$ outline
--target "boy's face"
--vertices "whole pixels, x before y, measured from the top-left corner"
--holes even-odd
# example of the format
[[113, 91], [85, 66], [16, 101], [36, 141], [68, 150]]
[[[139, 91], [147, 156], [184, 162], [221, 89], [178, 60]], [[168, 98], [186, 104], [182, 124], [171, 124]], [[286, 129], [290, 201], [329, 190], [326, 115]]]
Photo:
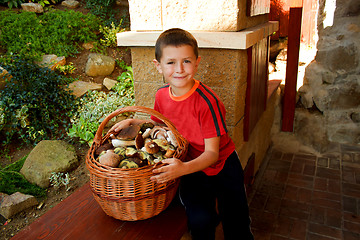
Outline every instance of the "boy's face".
[[160, 74], [162, 74], [166, 81], [166, 82], [170, 84], [173, 95], [180, 96], [188, 92], [192, 87], [194, 83], [194, 79], [193, 78], [197, 71], [198, 66], [200, 61], [200, 57], [196, 58], [193, 49], [190, 45], [182, 45], [177, 47], [169, 45], [162, 49], [162, 56], [159, 63], [155, 58], [153, 61], [156, 67]]

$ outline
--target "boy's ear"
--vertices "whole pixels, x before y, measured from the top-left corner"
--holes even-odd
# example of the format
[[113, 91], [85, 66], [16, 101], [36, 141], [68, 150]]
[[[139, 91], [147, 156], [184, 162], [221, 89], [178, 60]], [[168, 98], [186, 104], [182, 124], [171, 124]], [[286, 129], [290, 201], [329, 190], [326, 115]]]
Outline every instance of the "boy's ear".
[[153, 63], [154, 63], [159, 73], [162, 74], [162, 70], [160, 65], [160, 61], [159, 63], [156, 59], [153, 59]]

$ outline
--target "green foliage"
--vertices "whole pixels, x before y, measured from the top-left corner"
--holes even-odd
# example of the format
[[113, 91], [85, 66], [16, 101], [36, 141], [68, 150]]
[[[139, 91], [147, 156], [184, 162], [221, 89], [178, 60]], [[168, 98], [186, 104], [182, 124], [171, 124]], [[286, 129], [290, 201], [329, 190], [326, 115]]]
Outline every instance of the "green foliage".
[[7, 11], [0, 11], [0, 25], [2, 28], [0, 38], [0, 45], [10, 53], [14, 53], [29, 59], [39, 60], [42, 55], [47, 54], [53, 54], [66, 57], [73, 56], [80, 51], [79, 43], [86, 42], [96, 41], [98, 38], [95, 32], [99, 29], [100, 20], [92, 14], [83, 15], [82, 13], [71, 10], [67, 11], [60, 11], [54, 10], [43, 14], [39, 16], [32, 12], [25, 12], [17, 13], [8, 9]]
[[79, 138], [80, 143], [87, 143], [91, 145], [95, 134], [100, 124], [105, 118], [108, 115], [117, 109], [122, 107], [134, 105], [135, 102], [134, 97], [134, 89], [132, 68], [123, 62], [118, 62], [125, 71], [118, 79], [119, 82], [113, 88], [114, 92], [109, 92], [107, 95], [105, 92], [91, 91], [89, 92], [81, 98], [80, 103], [75, 115], [71, 120], [73, 128], [69, 129], [68, 135], [73, 138]]
[[129, 28], [130, 22], [128, 14], [125, 11], [122, 15], [122, 20], [116, 18], [116, 12], [114, 11], [118, 11], [120, 10], [114, 8], [116, 3], [116, 0], [87, 0], [86, 3], [86, 8], [90, 9], [90, 13], [91, 13], [97, 16], [101, 19], [102, 19], [103, 25], [108, 26], [110, 26], [112, 22], [116, 25], [120, 24], [123, 28]]
[[70, 74], [74, 72], [76, 68], [76, 67], [72, 65], [74, 64], [71, 61], [69, 64], [63, 65], [57, 65], [55, 69], [56, 71], [65, 75]]
[[0, 65], [7, 70], [12, 77], [7, 83], [5, 89], [0, 91], [0, 137], [4, 146], [13, 140], [19, 139], [26, 143], [36, 143], [45, 139], [63, 138], [65, 133], [70, 126], [70, 119], [73, 114], [73, 110], [76, 109], [76, 99], [69, 91], [65, 89], [68, 79], [64, 78], [47, 68], [42, 68], [29, 62], [19, 58], [15, 58], [11, 64], [5, 64], [0, 61]]
[[66, 187], [66, 191], [70, 190], [70, 185], [69, 187], [70, 179], [69, 173], [65, 173], [59, 172], [58, 173], [52, 172], [50, 178], [49, 177], [50, 183], [51, 185], [58, 188], [62, 186], [60, 185], [64, 185]]
[[14, 7], [16, 8], [20, 7], [22, 3], [27, 2], [24, 0], [0, 0], [0, 5], [7, 5], [10, 9]]
[[126, 29], [121, 28], [121, 21], [117, 28], [113, 22], [112, 22], [110, 27], [106, 26], [100, 26], [99, 31], [103, 34], [103, 38], [99, 40], [104, 46], [109, 47], [116, 47], [117, 45], [117, 38], [116, 34], [124, 31]]
[[26, 156], [0, 170], [0, 192], [8, 194], [12, 194], [16, 192], [21, 192], [21, 193], [33, 195], [37, 197], [46, 197], [46, 190], [34, 184], [32, 184], [25, 179], [22, 174], [19, 173], [27, 157]]
[[47, 5], [55, 4], [60, 2], [61, 1], [63, 0], [31, 0], [31, 2], [38, 3], [43, 7], [45, 7]]

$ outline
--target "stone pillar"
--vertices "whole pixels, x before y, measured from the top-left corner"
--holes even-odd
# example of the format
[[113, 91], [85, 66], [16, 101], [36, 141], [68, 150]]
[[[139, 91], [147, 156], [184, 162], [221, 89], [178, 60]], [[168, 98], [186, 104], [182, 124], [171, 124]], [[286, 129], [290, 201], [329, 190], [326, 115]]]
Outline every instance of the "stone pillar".
[[[253, 143], [245, 143], [243, 136], [243, 126], [245, 110], [245, 99], [247, 86], [248, 62], [247, 49], [278, 30], [278, 22], [268, 22], [268, 15], [264, 14], [253, 17], [246, 16], [246, 0], [200, 0], [194, 1], [186, 0], [182, 1], [162, 0], [147, 1], [143, 0], [129, 0], [129, 5], [131, 25], [131, 31], [118, 34], [118, 46], [127, 46], [131, 47], [133, 73], [134, 71], [135, 99], [136, 105], [144, 106], [152, 108], [154, 104], [154, 97], [158, 88], [164, 85], [162, 77], [157, 71], [152, 61], [154, 57], [154, 47], [156, 40], [162, 31], [170, 28], [177, 27], [187, 30], [193, 34], [198, 42], [201, 60], [196, 79], [203, 82], [214, 90], [224, 103], [227, 111], [226, 121], [230, 134], [236, 145], [238, 152], [251, 152], [252, 150], [243, 151], [242, 147]], [[249, 156], [244, 156], [241, 162], [244, 167]], [[269, 142], [263, 146], [267, 149]]]

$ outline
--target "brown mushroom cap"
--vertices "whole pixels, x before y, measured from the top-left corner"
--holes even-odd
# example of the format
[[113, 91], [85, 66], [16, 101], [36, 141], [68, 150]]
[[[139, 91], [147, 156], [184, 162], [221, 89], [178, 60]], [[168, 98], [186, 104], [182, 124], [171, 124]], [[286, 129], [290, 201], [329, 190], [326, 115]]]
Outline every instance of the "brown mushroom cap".
[[145, 144], [145, 148], [146, 152], [148, 152], [150, 154], [154, 154], [158, 152], [159, 152], [160, 149], [158, 145], [153, 141], [150, 141]]
[[140, 126], [138, 125], [131, 125], [127, 127], [122, 129], [121, 130], [117, 135], [116, 137], [121, 140], [134, 140], [139, 133], [140, 129]]
[[117, 167], [119, 164], [121, 159], [120, 156], [113, 152], [115, 151], [112, 150], [107, 150], [105, 154], [101, 155], [99, 158], [99, 163], [100, 163], [107, 166], [113, 167]]

